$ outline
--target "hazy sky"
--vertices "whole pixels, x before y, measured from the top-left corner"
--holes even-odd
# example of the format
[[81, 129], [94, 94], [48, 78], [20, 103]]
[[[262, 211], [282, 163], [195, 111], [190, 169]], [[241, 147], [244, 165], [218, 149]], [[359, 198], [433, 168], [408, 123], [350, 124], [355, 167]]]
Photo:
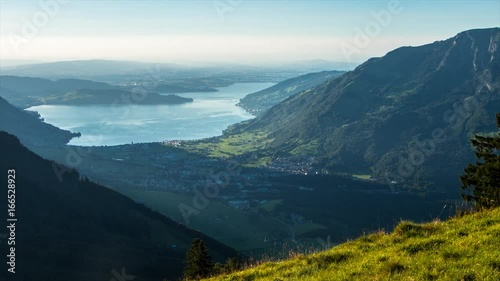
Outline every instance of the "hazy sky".
[[180, 1], [70, 1], [40, 0], [34, 1], [0, 0], [0, 58], [51, 61], [81, 59], [119, 59], [162, 62], [220, 62], [253, 63], [323, 59], [338, 61], [362, 61], [373, 56], [381, 56], [398, 46], [409, 45], [419, 45], [451, 37], [462, 30], [500, 26], [500, 1], [417, 1], [277, 1], [234, 0]]

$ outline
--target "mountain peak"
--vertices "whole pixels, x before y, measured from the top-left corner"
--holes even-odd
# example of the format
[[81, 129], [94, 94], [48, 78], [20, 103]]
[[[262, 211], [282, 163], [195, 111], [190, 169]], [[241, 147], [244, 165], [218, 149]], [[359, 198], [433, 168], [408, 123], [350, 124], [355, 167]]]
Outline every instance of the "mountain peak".
[[[455, 182], [456, 176], [473, 155], [467, 142], [473, 133], [494, 131], [495, 126], [483, 120], [491, 120], [500, 106], [499, 88], [500, 84], [500, 60], [497, 47], [500, 37], [500, 27], [466, 31], [446, 40], [416, 47], [401, 47], [380, 58], [371, 59], [341, 77], [330, 80], [310, 91], [297, 94], [269, 110], [254, 120], [233, 128], [232, 132], [251, 131], [266, 131], [271, 141], [268, 147], [281, 152], [274, 155], [298, 157], [301, 151], [314, 151], [316, 169], [326, 168], [335, 171], [360, 172], [370, 170], [377, 176], [388, 181], [411, 182], [416, 177], [437, 184], [433, 167], [439, 163], [444, 165], [439, 178]], [[411, 172], [402, 172], [413, 150], [423, 152], [414, 144], [432, 141], [435, 148], [416, 165], [410, 164]], [[446, 135], [446, 144], [434, 141], [436, 130]], [[303, 157], [311, 156], [304, 153]], [[451, 177], [446, 179], [445, 174]]]

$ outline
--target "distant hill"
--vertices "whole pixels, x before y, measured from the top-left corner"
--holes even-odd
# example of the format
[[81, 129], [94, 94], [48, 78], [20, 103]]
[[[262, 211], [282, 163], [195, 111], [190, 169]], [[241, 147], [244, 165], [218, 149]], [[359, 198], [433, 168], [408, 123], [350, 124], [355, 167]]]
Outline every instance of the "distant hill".
[[352, 173], [369, 173], [376, 178], [389, 182], [393, 181], [409, 187], [423, 188], [427, 186], [454, 187], [458, 184], [457, 176], [468, 162], [474, 160], [469, 140], [473, 134], [495, 132], [495, 114], [500, 111], [500, 28], [464, 31], [453, 38], [418, 47], [401, 47], [380, 58], [372, 58], [355, 69], [338, 78], [330, 80], [308, 92], [302, 92], [273, 107], [257, 118], [232, 127], [226, 133], [226, 137], [236, 137], [242, 133], [255, 135], [264, 147], [259, 153], [274, 160], [278, 158], [299, 157], [307, 158], [314, 162], [314, 169]]
[[97, 77], [103, 77], [113, 75], [139, 75], [148, 76], [148, 70], [157, 67], [161, 67], [163, 71], [177, 71], [185, 68], [181, 66], [173, 64], [165, 64], [149, 63], [130, 61], [98, 60], [76, 60], [72, 61], [64, 61], [44, 63], [27, 64], [18, 66], [8, 67], [1, 68], [1, 75], [30, 76], [54, 79], [67, 78], [76, 78], [93, 79]]
[[201, 86], [196, 87], [192, 85], [188, 85], [184, 86], [185, 85], [165, 84], [161, 84], [159, 85], [152, 90], [159, 93], [179, 93], [200, 92], [217, 92], [218, 90], [214, 88], [207, 87]]
[[[172, 63], [153, 63], [132, 61], [102, 60], [97, 59], [95, 60], [81, 60], [33, 63], [14, 66], [1, 65], [0, 74], [5, 75], [42, 77], [51, 79], [72, 78], [87, 79], [104, 81], [113, 80], [119, 76], [121, 81], [123, 77], [135, 77], [135, 79], [151, 78], [151, 70], [164, 77], [177, 78], [206, 78], [219, 76], [227, 78], [231, 77], [238, 80], [249, 81], [255, 80], [255, 75], [262, 76], [263, 74], [267, 75], [283, 77], [283, 73], [288, 72], [286, 76], [290, 78], [302, 74], [321, 71], [329, 69], [350, 70], [354, 68], [359, 63], [352, 63], [318, 60], [295, 61], [279, 63], [272, 63], [265, 65], [251, 65], [216, 63], [198, 63], [183, 65]], [[268, 78], [260, 77], [257, 82], [269, 81]], [[242, 76], [237, 79], [235, 76]]]
[[284, 280], [306, 280], [310, 281], [331, 280], [490, 280], [500, 280], [500, 262], [498, 246], [500, 242], [500, 208], [451, 219], [445, 222], [435, 222], [424, 224], [417, 224], [405, 221], [400, 223], [392, 233], [379, 232], [336, 246], [329, 250], [309, 255], [299, 255], [288, 260], [277, 262], [267, 262], [246, 270], [232, 274], [211, 278], [210, 281], [222, 281], [230, 280], [234, 281], [253, 280], [267, 281]]
[[4, 98], [0, 97], [0, 130], [5, 131], [18, 137], [24, 145], [28, 145], [41, 146], [50, 145], [50, 146], [67, 144], [72, 138], [80, 136], [80, 133], [74, 133], [60, 129], [44, 122], [37, 113], [23, 110], [15, 107], [7, 102]]
[[[149, 209], [110, 189], [81, 178], [76, 171], [63, 168], [50, 161], [41, 158], [22, 146], [15, 137], [4, 132], [0, 132], [0, 169], [6, 178], [4, 188], [7, 198], [7, 170], [15, 169], [15, 216], [18, 220], [16, 224], [16, 275], [7, 272], [7, 265], [4, 261], [1, 266], [0, 279], [29, 281], [40, 280], [69, 281], [112, 280], [117, 278], [113, 271], [121, 277], [124, 269], [127, 276], [135, 276], [134, 280], [162, 280], [165, 276], [170, 280], [176, 280], [181, 274], [186, 251], [194, 238], [198, 237], [205, 241], [211, 255], [217, 260], [222, 261], [229, 257], [237, 255], [236, 251], [203, 234], [187, 228], [156, 212]], [[4, 256], [9, 252], [6, 238], [1, 237], [0, 250]], [[0, 218], [5, 222], [7, 218], [7, 205], [3, 204], [5, 209]], [[4, 225], [3, 234], [7, 231]]]
[[161, 95], [154, 93], [135, 94], [129, 91], [117, 90], [97, 90], [83, 89], [61, 95], [49, 96], [40, 99], [45, 104], [74, 105], [126, 105], [131, 104], [148, 105], [171, 104], [179, 104], [191, 102], [194, 100], [190, 98], [185, 98], [174, 95]]
[[237, 104], [253, 114], [259, 114], [271, 107], [283, 101], [289, 97], [303, 91], [312, 89], [328, 80], [339, 76], [345, 73], [341, 71], [322, 71], [324, 72], [312, 73], [303, 75], [283, 81], [269, 88], [247, 95]]
[[[24, 108], [42, 104], [90, 105], [93, 104], [120, 104], [129, 102], [135, 104], [180, 104], [194, 101], [189, 98], [184, 98], [172, 95], [163, 96], [153, 92], [148, 92], [147, 95], [138, 94], [134, 95], [128, 90], [124, 90], [106, 83], [87, 80], [75, 79], [61, 79], [54, 81], [41, 78], [31, 77], [5, 76], [0, 76], [0, 94], [11, 103], [19, 107]], [[196, 89], [177, 87], [174, 84], [170, 90], [189, 91], [195, 91]], [[204, 88], [200, 90], [211, 90]]]
[[14, 90], [20, 93], [34, 95], [44, 96], [49, 95], [60, 94], [80, 89], [116, 89], [118, 88], [105, 83], [79, 79], [61, 79], [54, 81], [47, 79], [32, 77], [23, 77], [2, 75], [4, 76], [0, 76], [0, 84], [2, 88]]
[[100, 89], [104, 90], [118, 89], [118, 88], [103, 82], [96, 82], [88, 80], [74, 79], [62, 79], [54, 81], [46, 79], [34, 77], [23, 77], [2, 75], [4, 76], [0, 76], [0, 94], [11, 103], [19, 107], [24, 108], [36, 105], [42, 104], [38, 97], [63, 94], [76, 90], [85, 89], [95, 90]]

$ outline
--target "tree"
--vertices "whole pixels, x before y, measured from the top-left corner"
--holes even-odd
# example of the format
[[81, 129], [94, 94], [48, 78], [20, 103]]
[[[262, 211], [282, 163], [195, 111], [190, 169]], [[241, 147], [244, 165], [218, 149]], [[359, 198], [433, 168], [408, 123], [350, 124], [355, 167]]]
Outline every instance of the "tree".
[[[475, 209], [481, 210], [482, 209], [492, 208], [500, 206], [500, 131], [492, 136], [484, 136], [476, 135], [470, 140], [475, 149], [475, 153], [478, 159], [474, 165], [470, 164], [465, 170], [465, 174], [460, 177], [462, 188], [466, 192], [462, 193], [462, 197], [468, 202], [474, 201], [475, 205]], [[496, 115], [498, 129], [500, 129], [500, 113]]]
[[185, 279], [199, 279], [207, 277], [210, 275], [213, 267], [212, 260], [204, 243], [201, 239], [197, 238], [191, 242], [191, 248], [187, 251], [185, 264], [184, 275]]

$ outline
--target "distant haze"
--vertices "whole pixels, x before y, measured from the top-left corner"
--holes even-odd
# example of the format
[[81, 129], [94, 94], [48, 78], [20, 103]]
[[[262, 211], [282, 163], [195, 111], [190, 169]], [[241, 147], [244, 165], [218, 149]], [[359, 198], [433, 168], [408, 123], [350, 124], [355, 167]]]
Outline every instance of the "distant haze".
[[52, 0], [30, 1], [1, 1], [0, 13], [0, 60], [36, 60], [47, 61], [97, 59], [126, 60], [180, 63], [199, 62], [212, 63], [216, 62], [253, 64], [274, 63], [318, 59], [360, 62], [372, 56], [380, 56], [399, 46], [424, 44], [450, 37], [461, 31], [476, 28], [500, 26], [500, 1], [279, 1], [229, 1], [225, 0], [205, 1], [60, 1]]

